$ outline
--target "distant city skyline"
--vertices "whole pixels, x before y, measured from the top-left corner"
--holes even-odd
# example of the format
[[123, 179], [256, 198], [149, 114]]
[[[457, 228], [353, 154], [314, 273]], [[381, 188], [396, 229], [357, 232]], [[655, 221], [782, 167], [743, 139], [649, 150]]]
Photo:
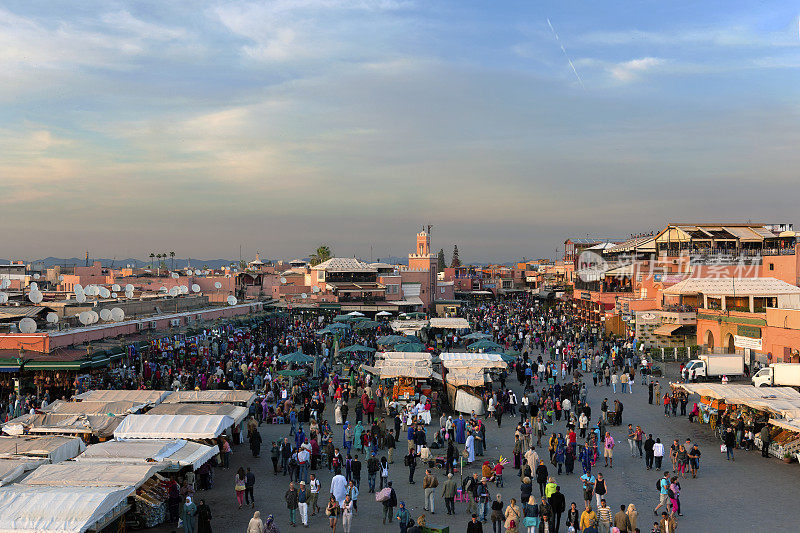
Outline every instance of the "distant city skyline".
[[150, 252], [176, 251], [181, 257], [238, 258], [239, 248], [271, 258], [305, 257], [323, 242], [340, 256], [404, 257], [414, 247], [414, 235], [425, 224], [433, 224], [432, 249], [450, 254], [455, 243], [465, 263], [553, 257], [568, 236], [620, 235], [658, 230], [673, 220], [794, 222], [800, 153], [800, 44], [797, 6], [775, 1], [588, 3], [582, 2], [502, 3], [396, 0], [293, 0], [257, 1], [37, 3], [9, 0], [0, 7], [0, 204], [3, 258], [81, 257], [86, 249], [95, 256], [147, 258]]

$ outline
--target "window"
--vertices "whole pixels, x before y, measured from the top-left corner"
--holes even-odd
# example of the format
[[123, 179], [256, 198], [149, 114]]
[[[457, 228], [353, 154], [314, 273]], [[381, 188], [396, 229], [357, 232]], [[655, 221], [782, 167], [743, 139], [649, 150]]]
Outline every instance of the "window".
[[772, 271], [774, 270], [774, 263], [769, 263], [769, 270]]
[[440, 288], [441, 295], [442, 294], [446, 293], [445, 292], [445, 288], [444, 287]]

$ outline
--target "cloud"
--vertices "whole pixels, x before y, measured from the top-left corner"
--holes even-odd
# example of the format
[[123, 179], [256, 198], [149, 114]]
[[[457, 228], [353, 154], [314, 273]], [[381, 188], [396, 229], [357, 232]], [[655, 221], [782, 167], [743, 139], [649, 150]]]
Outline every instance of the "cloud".
[[665, 63], [663, 59], [652, 57], [644, 57], [615, 64], [609, 67], [608, 70], [615, 80], [625, 83], [636, 81], [642, 75], [647, 72], [655, 70]]
[[791, 46], [797, 46], [796, 41], [786, 32], [758, 32], [747, 26], [741, 25], [734, 26], [703, 28], [689, 28], [676, 30], [654, 31], [648, 31], [636, 29], [618, 31], [590, 32], [577, 37], [577, 43], [594, 46], [623, 46], [646, 45], [671, 46], [696, 45], [733, 48]]

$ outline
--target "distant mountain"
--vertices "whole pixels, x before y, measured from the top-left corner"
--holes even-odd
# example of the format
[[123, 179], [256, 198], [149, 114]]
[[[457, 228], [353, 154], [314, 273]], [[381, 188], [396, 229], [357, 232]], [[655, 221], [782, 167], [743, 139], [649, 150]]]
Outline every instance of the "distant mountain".
[[392, 265], [399, 264], [404, 265], [408, 265], [408, 257], [400, 257], [390, 256], [386, 257], [376, 258], [374, 262], [381, 262], [386, 263]]
[[[239, 262], [228, 259], [195, 259], [179, 258], [175, 257], [174, 261], [175, 269], [184, 268], [190, 265], [194, 268], [199, 268], [206, 267], [215, 269]], [[106, 267], [123, 268], [129, 265], [134, 268], [142, 268], [150, 266], [150, 260], [141, 260], [133, 258], [116, 258], [112, 259], [104, 258], [90, 258], [88, 262], [100, 261], [102, 265]], [[86, 262], [85, 258], [64, 258], [49, 257], [33, 261], [34, 264], [42, 264], [46, 267], [51, 267], [56, 265], [77, 266], [85, 266]], [[172, 268], [173, 260], [168, 256], [164, 261], [168, 267]], [[158, 260], [154, 259], [154, 265]], [[2, 263], [8, 264], [8, 260]]]

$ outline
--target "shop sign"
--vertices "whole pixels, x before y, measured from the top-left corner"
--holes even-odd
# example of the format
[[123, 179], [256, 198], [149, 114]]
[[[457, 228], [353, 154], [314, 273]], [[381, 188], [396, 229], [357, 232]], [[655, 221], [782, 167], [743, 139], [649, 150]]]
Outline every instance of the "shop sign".
[[591, 293], [589, 292], [582, 292], [581, 295], [581, 299], [586, 300], [591, 300]]
[[762, 351], [762, 339], [758, 338], [754, 338], [746, 336], [734, 335], [734, 346], [738, 348], [751, 349], [751, 350]]
[[737, 325], [737, 332], [739, 336], [760, 339], [762, 335], [761, 334], [761, 328], [753, 326], [741, 325]]

